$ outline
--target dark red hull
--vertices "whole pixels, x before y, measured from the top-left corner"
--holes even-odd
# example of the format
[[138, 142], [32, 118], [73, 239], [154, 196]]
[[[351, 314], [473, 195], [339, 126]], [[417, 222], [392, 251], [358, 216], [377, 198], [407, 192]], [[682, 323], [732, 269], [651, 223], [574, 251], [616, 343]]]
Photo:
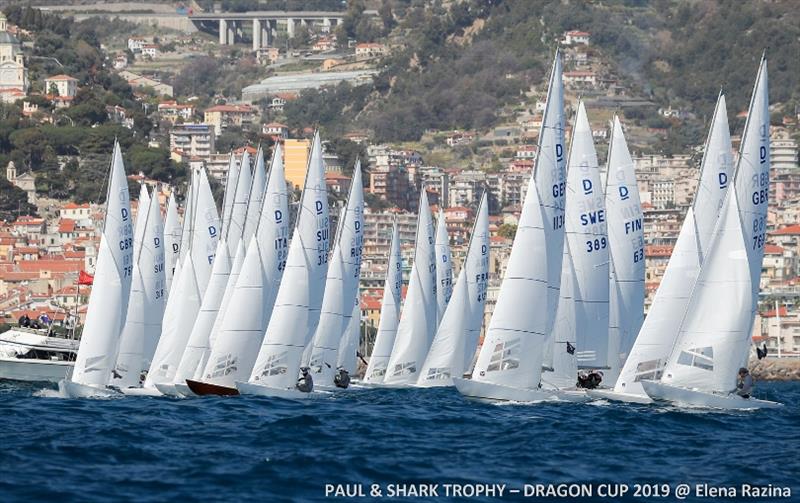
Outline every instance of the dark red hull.
[[186, 383], [193, 393], [203, 396], [206, 395], [229, 396], [235, 396], [239, 395], [239, 391], [235, 388], [226, 387], [198, 381], [187, 379]]

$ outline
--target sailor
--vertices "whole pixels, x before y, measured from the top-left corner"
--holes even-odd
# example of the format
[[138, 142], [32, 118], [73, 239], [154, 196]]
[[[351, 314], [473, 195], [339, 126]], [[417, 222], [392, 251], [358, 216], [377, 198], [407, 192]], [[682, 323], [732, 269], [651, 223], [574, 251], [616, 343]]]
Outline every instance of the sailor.
[[300, 369], [302, 374], [299, 378], [297, 382], [296, 387], [299, 391], [306, 393], [310, 393], [313, 389], [313, 379], [310, 373], [308, 367], [303, 367]]
[[754, 384], [753, 379], [748, 370], [748, 369], [743, 367], [739, 369], [737, 383], [737, 388], [736, 393], [743, 398], [750, 398]]
[[19, 325], [22, 327], [30, 327], [31, 321], [30, 317], [26, 313], [21, 317], [19, 321]]
[[582, 370], [578, 372], [576, 387], [579, 388], [588, 388], [588, 376], [586, 371]]
[[600, 386], [603, 378], [603, 372], [598, 370], [593, 370], [589, 375], [589, 388], [594, 389]]
[[338, 373], [334, 377], [334, 383], [336, 387], [344, 389], [348, 387], [350, 383], [350, 379], [348, 371], [342, 367], [338, 367]]

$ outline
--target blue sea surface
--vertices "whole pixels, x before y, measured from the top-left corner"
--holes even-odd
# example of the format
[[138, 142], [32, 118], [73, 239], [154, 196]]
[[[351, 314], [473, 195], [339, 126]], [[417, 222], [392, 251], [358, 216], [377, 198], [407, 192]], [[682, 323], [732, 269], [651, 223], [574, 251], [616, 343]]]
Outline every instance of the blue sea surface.
[[[368, 498], [371, 484], [420, 483], [504, 483], [521, 489], [524, 484], [589, 483], [705, 483], [715, 486], [738, 486], [743, 483], [791, 487], [795, 502], [800, 494], [800, 383], [759, 383], [757, 396], [787, 403], [782, 410], [728, 412], [596, 402], [589, 404], [552, 403], [529, 405], [497, 405], [465, 400], [453, 389], [355, 390], [319, 400], [300, 402], [253, 397], [208, 397], [184, 399], [137, 397], [103, 400], [44, 398], [40, 385], [0, 382], [0, 501], [264, 501], [324, 501], [326, 484], [362, 484]], [[626, 501], [671, 501], [675, 498], [634, 498], [628, 493]], [[565, 501], [555, 498], [527, 498], [531, 501]], [[614, 501], [595, 496], [581, 501]], [[522, 496], [505, 493], [505, 499], [520, 500]]]

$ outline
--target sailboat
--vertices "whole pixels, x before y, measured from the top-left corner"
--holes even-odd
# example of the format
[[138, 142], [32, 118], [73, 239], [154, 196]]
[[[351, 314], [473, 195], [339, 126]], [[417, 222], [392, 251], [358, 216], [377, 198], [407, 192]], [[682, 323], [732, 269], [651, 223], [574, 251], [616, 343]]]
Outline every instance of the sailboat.
[[563, 108], [563, 91], [560, 55], [556, 52], [548, 89], [548, 95], [539, 142], [535, 173], [530, 180], [505, 275], [472, 375], [470, 379], [453, 378], [455, 386], [462, 395], [491, 400], [536, 401], [554, 398], [553, 393], [539, 388], [543, 364], [552, 368], [552, 351], [547, 355], [546, 350], [554, 344], [547, 338], [552, 331], [560, 286], [561, 263], [563, 259], [565, 167]]
[[335, 388], [334, 379], [337, 369], [338, 349], [350, 321], [354, 304], [358, 297], [363, 239], [364, 207], [362, 178], [360, 164], [357, 160], [354, 170], [350, 190], [344, 213], [341, 218], [328, 270], [319, 323], [311, 345], [310, 358], [308, 365], [316, 389]]
[[[119, 353], [109, 384], [121, 388], [141, 386], [141, 374], [149, 368], [160, 335], [166, 297], [165, 252], [163, 226], [157, 192], [151, 199], [147, 196], [147, 188], [143, 184], [134, 238], [134, 263], [132, 275], [132, 285], [125, 326], [121, 334]], [[149, 208], [143, 204], [149, 200]]]
[[606, 208], [597, 157], [585, 108], [582, 100], [578, 106], [568, 162], [566, 193], [565, 224], [566, 240], [564, 248], [560, 298], [552, 336], [553, 344], [553, 370], [545, 372], [542, 377], [542, 388], [555, 389], [559, 398], [573, 401], [587, 399], [582, 391], [574, 391], [579, 368], [604, 368], [607, 363], [609, 300], [609, 241], [607, 233]]
[[649, 311], [630, 353], [612, 390], [599, 389], [586, 391], [592, 398], [603, 398], [638, 403], [652, 403], [639, 382], [643, 379], [658, 380], [661, 376], [667, 359], [678, 334], [680, 324], [701, 266], [706, 256], [733, 171], [732, 149], [724, 95], [720, 93], [716, 106], [706, 144], [700, 170], [699, 183], [692, 206], [688, 210], [673, 251]]
[[453, 292], [453, 271], [449, 239], [444, 211], [440, 208], [437, 223], [435, 242], [436, 266], [436, 292], [437, 314], [437, 326], [441, 321], [449, 301]]
[[643, 322], [645, 293], [644, 220], [633, 160], [630, 155], [619, 118], [615, 116], [613, 120], [606, 175], [606, 206], [608, 223], [610, 268], [608, 362], [604, 377], [608, 383], [616, 380]]
[[387, 258], [387, 267], [380, 313], [380, 317], [374, 343], [371, 354], [363, 380], [364, 384], [381, 384], [384, 378], [396, 335], [399, 322], [401, 299], [402, 275], [402, 261], [400, 251], [400, 242], [398, 226], [395, 220], [393, 227], [389, 254]]
[[205, 366], [199, 376], [185, 381], [194, 394], [237, 395], [235, 382], [245, 380], [250, 376], [270, 318], [286, 264], [289, 233], [288, 220], [288, 194], [284, 171], [282, 148], [278, 143], [274, 149], [257, 225], [249, 242], [243, 263], [230, 296], [229, 307], [220, 311], [219, 329], [212, 332], [217, 334], [210, 340], [211, 348]]
[[182, 227], [178, 217], [177, 204], [174, 195], [173, 191], [169, 197], [164, 225], [165, 274], [165, 291], [168, 295], [172, 282], [180, 252], [180, 247]]
[[417, 385], [423, 387], [453, 386], [452, 376], [461, 377], [468, 368], [477, 346], [483, 319], [488, 279], [489, 257], [489, 228], [487, 196], [485, 191], [479, 204], [475, 223], [472, 230], [468, 251], [445, 312], [439, 325], [427, 356], [422, 366]]
[[318, 131], [314, 137], [302, 196], [287, 259], [284, 275], [255, 365], [248, 381], [235, 383], [240, 393], [289, 398], [307, 398], [311, 393], [302, 392], [294, 388], [300, 371], [302, 353], [314, 334], [319, 320], [325, 281], [327, 273], [330, 229], [328, 202], [320, 138]]
[[106, 387], [116, 359], [120, 335], [125, 323], [131, 286], [133, 267], [133, 230], [129, 191], [119, 144], [115, 141], [109, 172], [105, 219], [100, 241], [93, 286], [81, 340], [71, 378], [62, 380], [58, 383], [60, 395], [67, 397], [100, 397], [115, 394]]
[[732, 409], [773, 408], [783, 406], [776, 402], [741, 397], [735, 394], [738, 369], [746, 366], [750, 352], [752, 327], [757, 306], [765, 239], [769, 188], [769, 120], [767, 66], [766, 57], [762, 57], [742, 138], [733, 184], [726, 195], [706, 258], [703, 262], [680, 325], [679, 333], [660, 380], [641, 380], [644, 390], [652, 400], [673, 402], [679, 405]]
[[186, 242], [182, 246], [180, 262], [180, 273], [173, 282], [173, 286], [166, 304], [161, 335], [149, 370], [142, 389], [131, 389], [124, 392], [128, 394], [144, 394], [157, 395], [163, 393], [158, 389], [159, 385], [170, 393], [176, 372], [202, 303], [203, 297], [208, 285], [219, 239], [220, 222], [205, 170], [200, 168], [195, 176], [196, 188], [192, 192], [193, 202], [188, 226], [184, 231], [184, 236], [188, 235]]
[[218, 242], [209, 282], [203, 297], [201, 306], [188, 339], [187, 344], [179, 363], [172, 383], [161, 383], [157, 387], [163, 394], [183, 394], [192, 393], [186, 388], [185, 379], [194, 377], [199, 366], [205, 362], [209, 348], [209, 340], [214, 323], [218, 315], [233, 265], [233, 260], [246, 224], [248, 201], [251, 190], [251, 176], [249, 164], [249, 153], [244, 149], [235, 186], [226, 186], [226, 192], [233, 192], [231, 209], [228, 220], [223, 222], [222, 233]]
[[410, 386], [417, 381], [422, 364], [431, 344], [437, 321], [436, 284], [434, 240], [432, 219], [426, 191], [422, 190], [419, 206], [414, 261], [412, 267], [407, 294], [403, 305], [402, 312], [383, 384], [398, 387]]

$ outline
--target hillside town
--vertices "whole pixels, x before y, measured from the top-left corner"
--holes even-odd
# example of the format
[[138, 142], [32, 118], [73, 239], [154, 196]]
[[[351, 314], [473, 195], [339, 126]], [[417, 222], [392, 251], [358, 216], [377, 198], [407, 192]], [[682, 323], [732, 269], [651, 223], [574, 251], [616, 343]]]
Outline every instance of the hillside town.
[[[136, 136], [147, 148], [164, 153], [177, 171], [203, 167], [224, 188], [231, 155], [239, 159], [244, 151], [254, 154], [259, 144], [284, 146], [286, 182], [297, 191], [303, 186], [315, 123], [299, 123], [292, 105], [308, 90], [373, 82], [384, 60], [400, 49], [393, 40], [336, 40], [336, 22], [321, 20], [279, 22], [251, 35], [240, 26], [227, 27], [217, 35], [140, 25], [141, 32], [103, 44], [106, 67], [131, 87], [138, 109], [107, 103], [103, 121], [135, 131], [134, 110], [155, 126], [146, 136]], [[365, 331], [374, 331], [378, 324], [392, 224], [397, 221], [402, 241], [403, 270], [407, 280], [413, 260], [417, 200], [425, 190], [435, 212], [445, 217], [457, 270], [466, 253], [469, 235], [482, 193], [488, 192], [491, 240], [491, 256], [485, 318], [491, 317], [536, 158], [547, 87], [547, 81], [531, 83], [522, 100], [499, 111], [501, 120], [491, 128], [426, 130], [419, 141], [380, 142], [369, 129], [349, 129], [337, 137], [324, 135], [327, 189], [339, 207], [349, 191], [354, 159], [359, 156], [365, 171], [366, 212], [361, 286], [361, 318]], [[579, 96], [585, 100], [597, 149], [604, 153], [614, 113], [618, 111], [631, 142], [644, 213], [647, 307], [655, 294], [696, 191], [703, 148], [702, 140], [685, 153], [655, 148], [668, 134], [665, 124], [678, 126], [698, 112], [678, 105], [660, 107], [652, 121], [635, 120], [637, 109], [654, 105], [624, 81], [589, 32], [575, 29], [558, 36], [564, 55], [568, 143]], [[79, 273], [94, 271], [104, 214], [98, 197], [89, 201], [63, 200], [40, 190], [37, 167], [9, 160], [3, 168], [6, 180], [22, 192], [35, 211], [18, 213], [0, 225], [0, 312], [8, 323], [44, 315], [62, 327], [84, 319], [91, 286], [78, 284]], [[761, 280], [761, 311], [754, 326], [754, 341], [765, 343], [773, 355], [800, 355], [800, 168], [798, 164], [800, 109], [774, 120], [770, 130], [769, 227]], [[86, 82], [63, 72], [31, 78], [32, 45], [38, 34], [12, 24], [0, 13], [0, 99], [33, 123], [70, 129], [69, 109], [87, 88]], [[209, 53], [248, 62], [266, 78], [255, 78], [232, 96], [208, 89], [209, 98], [175, 91], [176, 70]], [[183, 188], [130, 167], [129, 184], [147, 184], [165, 206], [170, 194]], [[81, 152], [57, 157], [61, 171], [70, 162], [82, 163]], [[738, 148], [741, 121], [733, 129], [734, 157]], [[747, 110], [730, 110], [743, 120]]]

